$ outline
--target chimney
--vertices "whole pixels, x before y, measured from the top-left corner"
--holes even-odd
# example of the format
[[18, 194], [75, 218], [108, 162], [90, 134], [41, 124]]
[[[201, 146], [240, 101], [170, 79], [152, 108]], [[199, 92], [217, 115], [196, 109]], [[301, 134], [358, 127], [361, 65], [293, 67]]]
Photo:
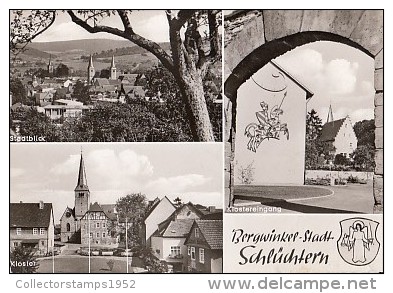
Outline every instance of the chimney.
[[21, 205], [23, 202], [24, 201], [20, 201]]
[[44, 207], [44, 203], [41, 199], [41, 201], [39, 201], [39, 208], [41, 211]]
[[208, 209], [209, 212], [211, 213], [215, 212], [216, 209], [215, 206], [209, 206]]

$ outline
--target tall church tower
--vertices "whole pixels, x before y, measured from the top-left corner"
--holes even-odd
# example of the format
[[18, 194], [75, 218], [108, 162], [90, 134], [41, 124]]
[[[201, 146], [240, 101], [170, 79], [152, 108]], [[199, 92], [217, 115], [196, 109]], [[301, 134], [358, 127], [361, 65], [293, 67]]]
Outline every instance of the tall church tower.
[[79, 172], [77, 185], [75, 188], [75, 218], [79, 221], [89, 209], [90, 193], [87, 183], [86, 175], [82, 153], [81, 154], [79, 169]]
[[48, 72], [49, 74], [53, 74], [54, 72], [54, 67], [52, 62], [51, 55], [50, 56], [48, 66]]
[[92, 55], [90, 55], [90, 57], [88, 67], [88, 84], [91, 84], [95, 74], [95, 71], [93, 63]]
[[112, 59], [112, 60], [110, 68], [110, 79], [112, 80], [116, 80], [117, 78], [117, 74], [115, 65], [114, 56], [113, 54]]
[[326, 124], [327, 123], [334, 121], [332, 108], [331, 104], [330, 104], [328, 112], [327, 120]]

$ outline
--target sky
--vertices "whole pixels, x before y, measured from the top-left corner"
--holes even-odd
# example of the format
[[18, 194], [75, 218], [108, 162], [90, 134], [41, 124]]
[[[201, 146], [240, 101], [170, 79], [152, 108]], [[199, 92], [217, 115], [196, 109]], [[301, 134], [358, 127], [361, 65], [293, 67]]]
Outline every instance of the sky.
[[[92, 34], [72, 22], [68, 14], [59, 11], [53, 24], [49, 29], [37, 37], [34, 41], [37, 42], [44, 42], [59, 41], [83, 39], [94, 39], [98, 38], [113, 39], [117, 39], [122, 40], [122, 38], [106, 33], [100, 33]], [[130, 17], [130, 20], [135, 32], [143, 36], [156, 42], [169, 42], [169, 28], [165, 13], [163, 10], [144, 10], [142, 11], [133, 11]], [[122, 29], [123, 27], [119, 17], [117, 16], [106, 17], [100, 24], [116, 27]]]
[[275, 59], [277, 63], [287, 70], [291, 74], [315, 94], [307, 104], [308, 111], [315, 109], [325, 124], [330, 103], [332, 106], [334, 119], [336, 120], [349, 115], [352, 123], [366, 119], [374, 119], [374, 63], [373, 59], [357, 49], [339, 43], [323, 41], [319, 41], [298, 47], [291, 51]]
[[11, 150], [11, 202], [37, 202], [41, 200], [53, 203], [56, 224], [67, 206], [74, 207], [74, 189], [77, 183], [80, 155], [82, 145], [87, 180], [90, 191], [92, 203], [97, 202], [104, 204], [115, 203], [117, 199], [128, 194], [141, 192], [145, 194], [149, 200], [166, 196], [171, 200], [178, 196], [185, 202], [190, 202], [222, 208], [223, 164], [222, 146], [218, 143], [208, 144], [174, 144], [170, 143], [164, 144], [124, 144], [120, 143], [112, 144], [87, 144], [69, 143], [65, 144], [48, 143], [44, 144], [13, 144]]

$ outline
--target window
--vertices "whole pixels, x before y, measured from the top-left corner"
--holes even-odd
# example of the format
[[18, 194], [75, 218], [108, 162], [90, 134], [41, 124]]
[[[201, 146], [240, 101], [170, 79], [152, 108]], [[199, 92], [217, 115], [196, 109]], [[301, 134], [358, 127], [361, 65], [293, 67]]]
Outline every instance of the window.
[[69, 232], [70, 230], [70, 225], [68, 222], [66, 225], [66, 231]]
[[181, 254], [181, 250], [180, 246], [171, 246], [170, 250], [171, 252], [170, 251], [171, 256], [177, 256]]
[[96, 223], [96, 228], [100, 228], [100, 223]]
[[99, 238], [100, 237], [100, 233], [96, 233], [96, 237]]
[[202, 248], [201, 248], [199, 250], [199, 261], [200, 263], [204, 263], [204, 255], [205, 257], [204, 253], [204, 249]]
[[40, 235], [45, 235], [45, 228], [40, 228]]
[[104, 228], [106, 227], [106, 223], [104, 222], [102, 225], [103, 229]]
[[93, 233], [91, 231], [90, 236], [90, 238], [93, 238]]
[[192, 247], [188, 246], [187, 253], [190, 257], [191, 254], [191, 248]]
[[198, 238], [199, 238], [199, 228], [195, 228], [195, 237]]
[[106, 236], [105, 232], [103, 232], [102, 235], [103, 238], [107, 237]]
[[21, 235], [21, 228], [16, 228], [16, 233], [17, 235]]
[[18, 242], [13, 242], [13, 246], [16, 247], [18, 246]]
[[38, 233], [38, 228], [33, 228], [33, 235], [37, 235]]
[[45, 241], [41, 241], [41, 246], [45, 246]]
[[195, 247], [191, 247], [191, 260], [195, 260]]
[[352, 149], [352, 143], [351, 143], [349, 145]]

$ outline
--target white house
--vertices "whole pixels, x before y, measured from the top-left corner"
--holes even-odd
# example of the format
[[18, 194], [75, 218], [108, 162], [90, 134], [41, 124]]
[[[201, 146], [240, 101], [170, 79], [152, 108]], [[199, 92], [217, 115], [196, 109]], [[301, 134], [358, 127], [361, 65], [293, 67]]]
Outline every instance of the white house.
[[187, 252], [187, 248], [184, 242], [190, 231], [195, 219], [199, 219], [204, 216], [204, 213], [198, 209], [191, 203], [187, 203], [180, 207], [169, 217], [164, 221], [158, 225], [158, 229], [151, 237], [151, 247], [154, 254], [160, 260], [172, 265], [174, 271], [185, 271], [186, 265], [185, 261]]
[[53, 105], [47, 105], [44, 107], [45, 115], [49, 117], [49, 118], [53, 120], [63, 118], [72, 118], [81, 117], [84, 110], [88, 110], [91, 108], [88, 106], [84, 106], [83, 103], [76, 101], [63, 99], [59, 99], [55, 101], [54, 100]]
[[33, 248], [38, 255], [45, 255], [53, 251], [54, 243], [54, 220], [52, 203], [45, 203], [41, 201], [38, 203], [10, 203], [10, 248], [11, 250], [18, 246]]
[[345, 118], [328, 122], [324, 124], [321, 133], [320, 140], [328, 144], [328, 146], [334, 146], [334, 151], [330, 152], [334, 155], [341, 154], [348, 158], [357, 148], [357, 138], [355, 133], [349, 116], [346, 116]]
[[277, 64], [271, 61], [257, 72], [238, 89], [236, 124], [235, 155], [235, 184], [244, 184], [240, 175], [240, 170], [250, 165], [254, 168], [254, 179], [251, 184], [259, 185], [272, 184], [295, 184], [302, 185], [304, 180], [305, 143], [306, 123], [306, 103], [314, 94], [285, 70]]
[[158, 225], [170, 217], [176, 208], [169, 199], [165, 196], [160, 201], [157, 197], [152, 203], [144, 219], [143, 227], [144, 237], [147, 246], [150, 246], [151, 241], [151, 237], [156, 230], [158, 229]]

